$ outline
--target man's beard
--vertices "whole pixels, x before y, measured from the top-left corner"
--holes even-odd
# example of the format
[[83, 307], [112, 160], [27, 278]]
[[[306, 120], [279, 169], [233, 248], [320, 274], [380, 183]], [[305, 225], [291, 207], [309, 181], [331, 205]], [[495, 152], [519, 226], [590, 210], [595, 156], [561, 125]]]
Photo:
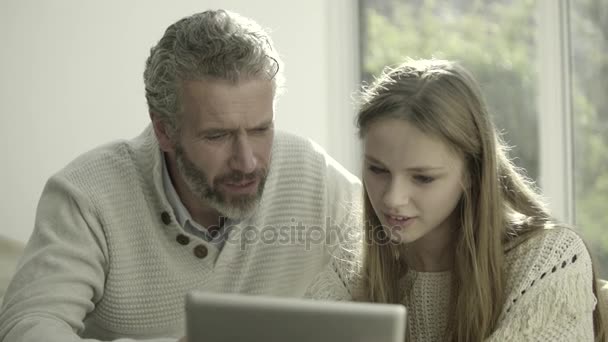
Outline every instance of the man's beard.
[[[213, 185], [209, 184], [207, 175], [194, 164], [186, 155], [181, 145], [176, 144], [175, 149], [177, 165], [178, 170], [192, 193], [212, 208], [218, 211], [221, 215], [231, 219], [240, 220], [250, 217], [257, 208], [262, 196], [267, 176], [267, 169], [260, 169], [248, 174], [238, 171], [233, 171], [227, 174], [221, 175], [213, 180]], [[257, 192], [253, 194], [232, 196], [230, 197], [220, 191], [220, 185], [227, 182], [234, 183], [238, 183], [246, 181], [253, 181], [259, 178], [259, 182]]]

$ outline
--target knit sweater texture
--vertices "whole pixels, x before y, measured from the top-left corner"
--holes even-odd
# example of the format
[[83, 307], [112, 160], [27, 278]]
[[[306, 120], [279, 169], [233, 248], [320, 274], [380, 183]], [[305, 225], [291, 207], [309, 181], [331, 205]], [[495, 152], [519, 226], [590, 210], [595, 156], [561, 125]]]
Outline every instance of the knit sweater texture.
[[85, 341], [174, 341], [185, 334], [184, 297], [190, 291], [195, 290], [262, 295], [301, 297], [315, 275], [325, 269], [341, 231], [361, 227], [359, 214], [349, 208], [360, 206], [361, 183], [312, 142], [284, 132], [276, 131], [265, 190], [258, 209], [252, 217], [233, 226], [222, 250], [200, 238], [183, 230], [177, 222], [163, 190], [161, 152], [150, 126], [141, 135], [132, 140], [107, 144], [82, 155], [49, 179], [39, 201], [34, 230], [6, 294], [0, 314], [0, 340], [6, 342]]
[[[569, 229], [556, 228], [545, 230], [521, 243], [507, 248], [504, 267], [506, 278], [506, 299], [495, 330], [486, 341], [594, 341], [593, 314], [597, 301], [592, 289], [592, 268], [591, 259], [585, 245], [578, 235]], [[450, 319], [449, 308], [453, 272], [423, 272], [409, 271], [400, 280], [399, 285], [403, 295], [402, 303], [407, 309], [407, 329], [409, 341], [424, 342], [445, 341], [445, 333]], [[326, 270], [319, 274], [306, 293], [306, 297], [322, 300], [361, 300], [362, 284], [359, 247], [355, 246], [338, 253]]]

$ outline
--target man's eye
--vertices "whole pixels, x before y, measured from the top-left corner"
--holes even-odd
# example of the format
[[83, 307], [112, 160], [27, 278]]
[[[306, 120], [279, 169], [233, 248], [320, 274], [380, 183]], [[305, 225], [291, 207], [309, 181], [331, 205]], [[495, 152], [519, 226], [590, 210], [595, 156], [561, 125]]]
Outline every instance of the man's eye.
[[225, 133], [220, 133], [218, 134], [214, 134], [205, 136], [205, 139], [211, 141], [215, 141], [220, 140], [227, 137], [229, 135]]
[[252, 131], [256, 134], [262, 134], [267, 132], [268, 130], [269, 132], [270, 127], [260, 127], [262, 128], [257, 128]]
[[415, 181], [419, 183], [426, 184], [433, 182], [436, 179], [434, 178], [429, 176], [421, 175], [415, 175], [414, 178]]

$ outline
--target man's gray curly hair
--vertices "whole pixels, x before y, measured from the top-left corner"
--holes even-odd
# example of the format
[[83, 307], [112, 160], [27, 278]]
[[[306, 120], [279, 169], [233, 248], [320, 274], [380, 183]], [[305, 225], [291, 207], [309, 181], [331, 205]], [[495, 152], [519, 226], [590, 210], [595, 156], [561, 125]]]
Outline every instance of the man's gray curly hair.
[[275, 97], [282, 89], [284, 81], [281, 60], [267, 31], [255, 22], [238, 14], [224, 10], [209, 10], [186, 17], [169, 26], [156, 46], [152, 47], [145, 66], [144, 77], [146, 95], [149, 111], [159, 116], [161, 120], [167, 124], [171, 135], [179, 130], [178, 115], [180, 111], [180, 91], [183, 82], [189, 80], [216, 79], [228, 80], [235, 83], [242, 79], [265, 77], [272, 81]]

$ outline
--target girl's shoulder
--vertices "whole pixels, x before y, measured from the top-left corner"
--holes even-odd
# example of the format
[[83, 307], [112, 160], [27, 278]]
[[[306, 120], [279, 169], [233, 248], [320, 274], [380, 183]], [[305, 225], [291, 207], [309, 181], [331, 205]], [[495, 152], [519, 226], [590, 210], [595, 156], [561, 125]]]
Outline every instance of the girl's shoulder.
[[513, 268], [531, 268], [540, 272], [549, 269], [553, 274], [560, 269], [564, 269], [575, 264], [579, 261], [583, 263], [590, 262], [590, 258], [585, 243], [578, 233], [569, 228], [561, 227], [553, 227], [538, 230], [520, 238], [507, 247], [505, 255], [505, 264]]
[[504, 264], [506, 281], [506, 289], [510, 302], [515, 303], [527, 293], [526, 297], [562, 282], [568, 282], [565, 280], [582, 276], [591, 286], [592, 274], [592, 267], [591, 258], [584, 242], [578, 233], [569, 228], [559, 227], [540, 230], [522, 238], [519, 242], [513, 243], [506, 251]]

